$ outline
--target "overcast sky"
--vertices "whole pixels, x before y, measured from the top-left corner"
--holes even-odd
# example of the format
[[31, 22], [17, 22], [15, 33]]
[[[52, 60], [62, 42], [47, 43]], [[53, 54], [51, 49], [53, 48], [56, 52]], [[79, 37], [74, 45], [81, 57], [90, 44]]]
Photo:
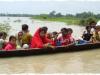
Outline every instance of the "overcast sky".
[[34, 1], [30, 0], [20, 0], [22, 1], [18, 0], [14, 1], [16, 0], [0, 0], [0, 13], [20, 13], [35, 14], [39, 14], [48, 13], [54, 10], [58, 12], [61, 12], [63, 14], [69, 13], [72, 14], [79, 13], [85, 11], [89, 11], [93, 12], [97, 14], [98, 13], [100, 13], [100, 1], [86, 1], [88, 0], [84, 1], [86, 0], [80, 1], [81, 0], [77, 1], [67, 0], [67, 1], [65, 0], [61, 1], [57, 0], [53, 1], [55, 0], [48, 0], [47, 1], [45, 0], [40, 1], [42, 0], [35, 1], [33, 0]]

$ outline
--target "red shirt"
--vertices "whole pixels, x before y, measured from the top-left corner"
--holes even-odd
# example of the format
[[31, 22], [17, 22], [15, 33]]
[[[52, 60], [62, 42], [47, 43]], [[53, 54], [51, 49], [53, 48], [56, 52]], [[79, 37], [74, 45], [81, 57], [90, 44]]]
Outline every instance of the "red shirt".
[[5, 46], [4, 50], [9, 51], [16, 49], [16, 45], [15, 44], [11, 44], [10, 42]]
[[71, 36], [72, 35], [68, 34], [64, 36], [62, 36], [58, 39], [62, 42], [61, 43], [62, 46], [70, 44], [71, 42], [70, 38]]

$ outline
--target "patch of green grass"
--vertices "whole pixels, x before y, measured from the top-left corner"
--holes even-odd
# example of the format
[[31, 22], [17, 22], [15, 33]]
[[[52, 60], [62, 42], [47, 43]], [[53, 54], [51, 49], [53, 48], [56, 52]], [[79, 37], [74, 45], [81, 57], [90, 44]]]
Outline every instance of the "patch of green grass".
[[48, 17], [45, 18], [40, 16], [34, 16], [36, 17], [32, 17], [32, 19], [37, 19], [45, 21], [54, 21], [63, 22], [69, 25], [79, 25], [80, 19], [71, 17], [50, 17], [52, 18]]

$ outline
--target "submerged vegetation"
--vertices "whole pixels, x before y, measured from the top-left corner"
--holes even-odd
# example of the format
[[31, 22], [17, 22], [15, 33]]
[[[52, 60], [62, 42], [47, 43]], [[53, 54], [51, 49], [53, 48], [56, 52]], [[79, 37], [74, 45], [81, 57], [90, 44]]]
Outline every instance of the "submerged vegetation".
[[0, 24], [0, 32], [4, 32], [8, 33], [11, 28], [12, 27], [8, 24], [10, 23], [3, 23], [5, 24], [1, 23]]
[[21, 22], [21, 20], [19, 19], [17, 20], [13, 21], [15, 22]]

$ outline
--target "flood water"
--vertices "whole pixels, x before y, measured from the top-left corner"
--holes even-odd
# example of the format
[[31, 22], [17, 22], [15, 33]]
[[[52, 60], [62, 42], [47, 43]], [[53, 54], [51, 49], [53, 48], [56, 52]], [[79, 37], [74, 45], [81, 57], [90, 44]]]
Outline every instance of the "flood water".
[[[36, 56], [20, 57], [4, 58], [0, 58], [0, 73], [100, 73], [100, 52], [99, 54], [100, 50], [98, 49], [94, 49], [96, 50], [88, 51], [77, 52], [69, 53], [62, 53], [56, 54], [42, 55]], [[50, 29], [48, 30], [49, 32], [56, 31], [61, 31], [59, 30], [63, 27], [70, 27], [74, 30], [74, 34], [73, 34], [75, 38], [78, 38], [82, 33], [84, 29], [84, 27], [75, 26], [71, 25], [72, 26], [68, 25], [64, 24], [66, 23], [56, 22], [43, 21], [35, 20], [31, 20], [30, 18], [22, 17], [9, 17], [11, 18], [5, 17], [0, 17], [0, 23], [4, 23], [5, 22], [9, 23], [12, 27], [12, 28], [9, 33], [9, 35], [15, 34], [16, 33], [21, 30], [21, 25], [26, 23], [27, 24], [29, 25], [30, 33], [33, 34], [38, 27], [46, 26]], [[20, 22], [15, 22], [13, 21], [17, 20], [19, 19], [22, 21]]]

